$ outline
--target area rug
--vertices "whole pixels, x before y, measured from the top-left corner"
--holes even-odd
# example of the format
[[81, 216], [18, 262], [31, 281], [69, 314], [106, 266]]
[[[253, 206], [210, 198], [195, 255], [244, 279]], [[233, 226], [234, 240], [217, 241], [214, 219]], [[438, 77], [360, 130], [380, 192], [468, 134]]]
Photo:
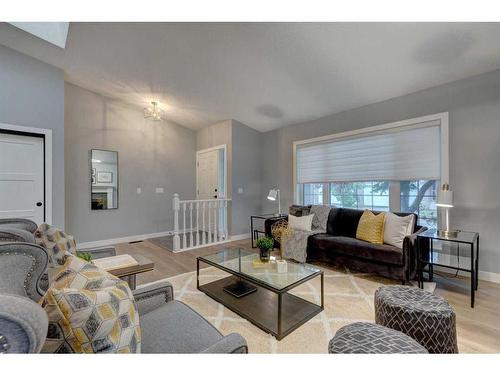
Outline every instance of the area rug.
[[[374, 322], [374, 293], [379, 286], [398, 283], [387, 279], [369, 274], [353, 273], [346, 269], [328, 269], [320, 267], [324, 272], [324, 298], [325, 310], [280, 341], [276, 340], [272, 335], [266, 333], [196, 289], [196, 272], [191, 272], [179, 275], [166, 279], [173, 285], [175, 299], [182, 301], [202, 315], [220, 331], [225, 335], [234, 332], [241, 334], [247, 340], [250, 353], [327, 353], [328, 343], [338, 329], [343, 326], [353, 322]], [[294, 288], [291, 292], [303, 298], [319, 304], [320, 300], [320, 277]], [[200, 283], [204, 284], [226, 276], [221, 270], [210, 267], [200, 270]], [[434, 290], [432, 285], [428, 285], [426, 289]]]

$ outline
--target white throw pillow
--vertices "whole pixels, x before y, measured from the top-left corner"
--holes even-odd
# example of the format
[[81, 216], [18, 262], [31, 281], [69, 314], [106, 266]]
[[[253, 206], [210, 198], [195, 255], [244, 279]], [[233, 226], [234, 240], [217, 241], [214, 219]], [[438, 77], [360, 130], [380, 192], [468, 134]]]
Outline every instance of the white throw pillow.
[[288, 215], [288, 224], [289, 228], [296, 230], [303, 231], [311, 231], [312, 222], [314, 217], [314, 214], [299, 217], [291, 215]]
[[405, 236], [412, 234], [414, 223], [415, 215], [411, 214], [407, 216], [402, 217], [390, 212], [387, 212], [385, 221], [384, 230], [384, 243], [395, 246], [402, 249], [403, 245], [403, 241]]

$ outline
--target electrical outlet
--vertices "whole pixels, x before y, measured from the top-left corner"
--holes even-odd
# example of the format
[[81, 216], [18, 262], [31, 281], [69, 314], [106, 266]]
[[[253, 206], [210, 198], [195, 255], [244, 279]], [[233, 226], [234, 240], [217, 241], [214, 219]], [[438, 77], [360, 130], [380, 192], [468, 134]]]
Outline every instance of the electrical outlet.
[[240, 187], [238, 189], [238, 194], [243, 194], [243, 189], [244, 188]]
[[164, 192], [164, 188], [162, 187], [156, 187], [155, 192], [161, 194], [165, 193]]
[[137, 187], [137, 193], [139, 196], [142, 192], [142, 191], [141, 187]]

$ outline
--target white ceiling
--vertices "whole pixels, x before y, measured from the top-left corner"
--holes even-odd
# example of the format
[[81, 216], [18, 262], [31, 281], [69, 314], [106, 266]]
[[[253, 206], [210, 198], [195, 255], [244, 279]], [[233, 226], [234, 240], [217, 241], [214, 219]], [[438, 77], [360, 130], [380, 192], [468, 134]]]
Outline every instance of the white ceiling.
[[7, 24], [0, 24], [0, 43], [64, 69], [67, 81], [111, 97], [119, 98], [142, 107], [152, 100], [158, 100], [168, 119], [196, 130], [224, 119], [233, 118], [261, 131], [265, 131], [354, 108], [500, 68], [500, 24], [460, 23], [193, 23], [71, 23], [65, 50], [56, 47]]

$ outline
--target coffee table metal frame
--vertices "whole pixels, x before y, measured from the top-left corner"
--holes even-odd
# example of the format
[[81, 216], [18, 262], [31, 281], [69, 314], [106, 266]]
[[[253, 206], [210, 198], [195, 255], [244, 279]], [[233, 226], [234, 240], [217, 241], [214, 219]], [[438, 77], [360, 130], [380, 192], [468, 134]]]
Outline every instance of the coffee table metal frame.
[[[284, 288], [279, 289], [246, 274], [234, 271], [219, 264], [203, 258], [204, 257], [197, 257], [197, 289], [203, 292], [235, 313], [246, 319], [256, 326], [276, 337], [277, 341], [282, 339], [324, 310], [324, 273], [320, 270]], [[235, 276], [235, 277], [230, 276], [224, 279], [243, 280], [251, 284], [277, 294], [278, 298], [277, 317], [277, 331], [266, 326], [257, 319], [236, 308], [233, 304], [227, 302], [228, 299], [241, 300], [249, 296], [245, 296], [237, 298], [224, 291], [220, 292], [227, 294], [222, 299], [219, 293], [214, 293], [205, 286], [215, 283], [213, 282], [200, 285], [200, 262], [207, 264]], [[294, 300], [300, 305], [309, 304], [312, 310], [294, 324], [284, 329], [283, 324], [283, 299], [286, 293], [287, 298]], [[304, 283], [318, 277], [319, 275], [321, 279], [321, 306], [291, 294], [287, 292]]]

